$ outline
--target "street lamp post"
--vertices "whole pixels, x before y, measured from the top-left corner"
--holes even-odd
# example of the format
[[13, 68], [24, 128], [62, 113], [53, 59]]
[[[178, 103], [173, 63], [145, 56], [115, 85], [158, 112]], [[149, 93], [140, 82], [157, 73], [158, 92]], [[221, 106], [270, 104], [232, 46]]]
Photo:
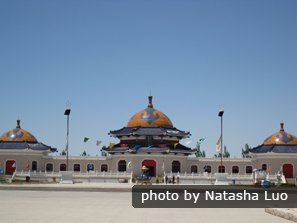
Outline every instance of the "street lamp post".
[[66, 108], [65, 113], [64, 111], [64, 115], [68, 116], [67, 117], [67, 126], [66, 141], [66, 171], [68, 171], [68, 153], [69, 137], [69, 117], [71, 110], [70, 108]]
[[221, 162], [220, 166], [221, 164], [220, 172], [222, 172], [223, 164], [223, 117], [224, 111], [225, 110], [221, 109], [218, 114], [219, 117], [221, 117]]

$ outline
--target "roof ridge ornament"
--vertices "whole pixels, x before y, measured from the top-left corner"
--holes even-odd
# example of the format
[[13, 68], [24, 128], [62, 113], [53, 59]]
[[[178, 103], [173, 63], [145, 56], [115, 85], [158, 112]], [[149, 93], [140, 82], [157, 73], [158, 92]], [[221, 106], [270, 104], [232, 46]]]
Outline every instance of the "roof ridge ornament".
[[149, 108], [153, 108], [153, 106], [152, 102], [153, 96], [149, 95], [151, 96], [148, 96], [148, 100], [149, 102], [147, 107]]
[[21, 121], [18, 117], [17, 122], [16, 128], [21, 128], [20, 125], [20, 121]]
[[283, 120], [280, 124], [280, 131], [283, 132], [284, 132], [284, 124]]

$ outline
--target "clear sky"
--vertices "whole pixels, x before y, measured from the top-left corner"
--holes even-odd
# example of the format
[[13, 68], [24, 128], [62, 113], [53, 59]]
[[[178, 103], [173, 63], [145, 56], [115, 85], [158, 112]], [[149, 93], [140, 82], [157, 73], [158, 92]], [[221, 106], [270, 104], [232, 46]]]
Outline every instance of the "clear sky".
[[[57, 148], [61, 152], [66, 143], [66, 119], [64, 112], [66, 102], [71, 100], [72, 110], [70, 118], [70, 153], [78, 156], [85, 148], [90, 155], [101, 154], [95, 145], [96, 139], [104, 141], [101, 146], [118, 141], [109, 136], [107, 132], [124, 127], [132, 115], [147, 106], [147, 97], [151, 92], [154, 97], [153, 103], [155, 108], [165, 113], [177, 128], [192, 132], [190, 145], [194, 147], [198, 138], [205, 137], [206, 141], [201, 145], [209, 157], [215, 153], [215, 145], [220, 133], [220, 120], [217, 114], [220, 107], [224, 106], [224, 142], [232, 156], [240, 157], [242, 148], [246, 142], [253, 146], [261, 144], [265, 138], [279, 130], [279, 122], [284, 121], [286, 131], [297, 136], [297, 12], [297, 0], [252, 0], [248, 1], [238, 0], [229, 1], [213, 0], [208, 1], [196, 0], [149, 0], [126, 1], [98, 0], [78, 1], [74, 0], [28, 1], [2, 0], [0, 4], [0, 76], [1, 86], [0, 133], [15, 127], [17, 117], [21, 118], [21, 126], [32, 133], [39, 141]], [[82, 139], [86, 136], [91, 139], [85, 144]]]

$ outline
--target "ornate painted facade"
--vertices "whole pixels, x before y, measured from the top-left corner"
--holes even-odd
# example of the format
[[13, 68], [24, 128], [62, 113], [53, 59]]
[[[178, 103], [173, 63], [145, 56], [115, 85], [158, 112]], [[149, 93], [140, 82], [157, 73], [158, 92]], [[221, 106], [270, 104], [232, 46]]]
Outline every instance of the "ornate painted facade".
[[139, 153], [154, 154], [179, 154], [190, 155], [196, 151], [182, 145], [178, 142], [182, 139], [190, 137], [190, 132], [182, 131], [174, 127], [170, 119], [163, 113], [153, 108], [152, 100], [152, 96], [148, 96], [149, 102], [147, 108], [140, 111], [133, 115], [126, 126], [118, 130], [110, 131], [111, 136], [119, 139], [121, 141], [119, 143], [111, 147], [106, 148], [104, 151], [112, 155], [118, 153], [124, 154], [125, 153], [134, 153], [141, 154]]

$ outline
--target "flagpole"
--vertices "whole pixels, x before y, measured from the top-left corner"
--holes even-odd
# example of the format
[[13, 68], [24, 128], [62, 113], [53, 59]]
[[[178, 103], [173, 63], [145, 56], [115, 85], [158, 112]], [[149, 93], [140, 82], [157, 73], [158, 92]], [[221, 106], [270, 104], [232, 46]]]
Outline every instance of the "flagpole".
[[219, 112], [218, 116], [221, 117], [221, 168], [219, 169], [222, 169], [218, 172], [220, 172], [222, 171], [223, 161], [223, 117], [224, 111], [222, 108]]
[[69, 140], [69, 117], [71, 110], [70, 108], [66, 108], [65, 113], [64, 111], [64, 115], [68, 116], [67, 117], [67, 126], [66, 141], [66, 171], [68, 171], [68, 158], [69, 150], [68, 152]]
[[223, 114], [221, 117], [221, 169], [223, 165]]

